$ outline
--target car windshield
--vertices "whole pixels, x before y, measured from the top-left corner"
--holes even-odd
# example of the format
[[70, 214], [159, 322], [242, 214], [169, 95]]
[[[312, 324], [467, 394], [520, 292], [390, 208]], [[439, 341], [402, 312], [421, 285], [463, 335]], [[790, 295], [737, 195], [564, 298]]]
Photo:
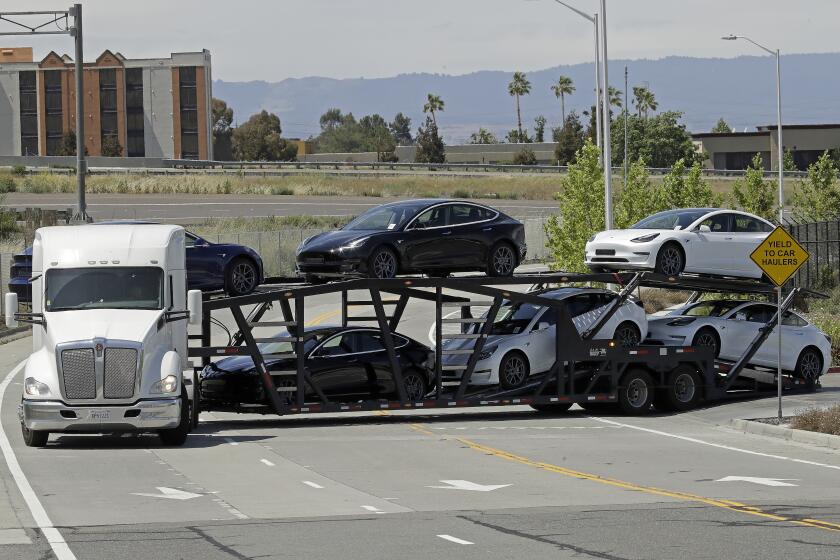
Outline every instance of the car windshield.
[[162, 269], [155, 267], [108, 267], [90, 268], [51, 269], [46, 272], [46, 296], [45, 307], [46, 311], [59, 311], [89, 309], [162, 309], [164, 305], [164, 286]]
[[672, 210], [657, 213], [642, 220], [631, 226], [631, 229], [647, 229], [664, 230], [683, 229], [711, 211], [707, 209], [693, 209], [691, 210]]
[[388, 205], [374, 208], [365, 212], [347, 224], [343, 229], [350, 231], [378, 231], [399, 230], [412, 218], [413, 218], [422, 207], [417, 205]]
[[491, 334], [496, 335], [504, 335], [519, 334], [525, 330], [542, 307], [527, 303], [520, 303], [512, 304], [508, 303], [501, 306], [493, 322]]
[[723, 315], [744, 302], [740, 301], [711, 301], [709, 302], [700, 302], [687, 309], [683, 314], [687, 316], [704, 317], [719, 317]]

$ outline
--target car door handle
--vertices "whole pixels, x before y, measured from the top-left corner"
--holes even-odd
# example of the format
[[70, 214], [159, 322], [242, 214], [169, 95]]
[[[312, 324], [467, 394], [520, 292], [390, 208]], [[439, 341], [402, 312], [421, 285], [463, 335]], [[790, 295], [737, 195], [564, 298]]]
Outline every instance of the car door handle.
[[446, 236], [451, 235], [452, 231], [451, 230], [449, 231], [442, 232], [442, 234], [440, 235]]
[[493, 230], [493, 228], [491, 227], [487, 227], [482, 229], [483, 232], [488, 232]]
[[731, 240], [735, 238], [731, 237], [726, 237], [723, 239], [727, 240]]

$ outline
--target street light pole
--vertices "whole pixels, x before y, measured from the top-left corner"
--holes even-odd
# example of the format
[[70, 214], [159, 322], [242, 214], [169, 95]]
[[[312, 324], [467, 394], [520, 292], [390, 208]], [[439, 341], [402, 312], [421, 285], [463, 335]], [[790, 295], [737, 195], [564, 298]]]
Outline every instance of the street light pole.
[[777, 155], [779, 218], [779, 223], [783, 225], [784, 219], [784, 176], [783, 147], [782, 108], [781, 94], [780, 49], [773, 50], [764, 46], [745, 36], [731, 35], [721, 37], [721, 39], [731, 41], [739, 39], [745, 40], [768, 53], [776, 58], [776, 78], [777, 100]]
[[85, 177], [86, 171], [84, 124], [85, 120], [84, 105], [83, 49], [82, 20], [82, 4], [74, 4], [68, 12], [74, 17], [74, 27], [69, 31], [75, 42], [75, 77], [76, 99], [76, 141], [77, 163], [77, 210], [75, 220], [86, 221]]
[[603, 111], [603, 139], [605, 198], [605, 226], [607, 230], [612, 229], [613, 223], [612, 200], [612, 179], [611, 156], [611, 128], [608, 69], [608, 55], [606, 25], [607, 20], [606, 11], [606, 0], [600, 0], [601, 9], [600, 19], [601, 50], [603, 57], [601, 68], [601, 80], [603, 87], [602, 103]]

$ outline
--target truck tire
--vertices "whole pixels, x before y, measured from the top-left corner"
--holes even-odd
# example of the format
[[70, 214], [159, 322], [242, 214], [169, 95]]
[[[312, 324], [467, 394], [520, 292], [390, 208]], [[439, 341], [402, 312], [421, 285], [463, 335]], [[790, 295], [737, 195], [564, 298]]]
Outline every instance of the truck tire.
[[619, 391], [619, 407], [624, 414], [631, 415], [641, 415], [648, 412], [652, 404], [654, 393], [654, 384], [652, 378], [645, 370], [638, 368], [634, 368], [625, 373], [621, 380]]
[[558, 414], [566, 412], [572, 407], [572, 403], [548, 403], [546, 404], [530, 404], [531, 408], [540, 413], [547, 414]]
[[37, 447], [41, 448], [46, 446], [51, 432], [38, 430], [32, 430], [26, 427], [22, 421], [21, 424], [22, 434], [26, 447]]
[[175, 428], [169, 429], [159, 430], [159, 436], [163, 444], [169, 446], [179, 446], [184, 444], [190, 431], [191, 423], [191, 414], [192, 404], [187, 395], [186, 391], [182, 386], [181, 401], [181, 412], [179, 425]]
[[696, 407], [701, 397], [701, 379], [696, 369], [683, 364], [669, 374], [665, 388], [658, 389], [654, 398], [654, 406], [661, 411], [685, 411]]

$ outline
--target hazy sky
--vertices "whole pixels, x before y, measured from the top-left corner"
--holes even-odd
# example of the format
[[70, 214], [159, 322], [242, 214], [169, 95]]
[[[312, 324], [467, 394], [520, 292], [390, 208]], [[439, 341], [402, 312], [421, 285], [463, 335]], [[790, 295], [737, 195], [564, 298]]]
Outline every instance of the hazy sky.
[[[251, 80], [279, 81], [285, 78], [317, 75], [332, 77], [380, 77], [413, 72], [460, 74], [480, 70], [532, 70], [593, 60], [592, 24], [550, 0], [140, 0], [88, 0], [83, 2], [86, 58], [92, 59], [107, 47], [131, 57], [156, 57], [179, 51], [209, 49], [213, 55], [214, 78], [232, 81]], [[837, 33], [840, 10], [839, 0], [607, 0], [610, 58], [658, 58], [670, 55], [732, 57], [741, 54], [761, 54], [751, 44], [720, 41], [721, 34], [740, 33], [787, 53], [837, 51]], [[69, 37], [0, 37], [0, 46], [32, 45], [38, 58], [52, 49], [73, 54]], [[64, 9], [71, 1], [2, 0], [0, 11]], [[567, 0], [584, 11], [597, 12], [598, 0]], [[0, 22], [2, 32], [11, 28]]]

